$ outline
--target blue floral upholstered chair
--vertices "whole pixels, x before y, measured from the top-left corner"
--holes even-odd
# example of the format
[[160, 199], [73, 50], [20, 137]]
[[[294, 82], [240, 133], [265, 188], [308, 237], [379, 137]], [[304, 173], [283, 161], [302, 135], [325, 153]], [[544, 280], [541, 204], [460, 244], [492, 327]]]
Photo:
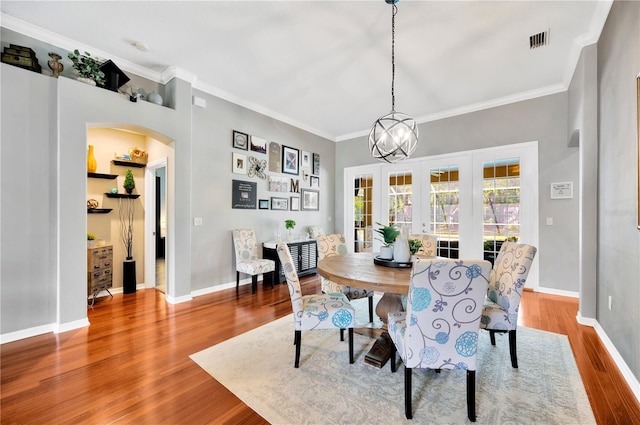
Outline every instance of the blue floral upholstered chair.
[[417, 368], [435, 369], [438, 373], [441, 369], [459, 369], [466, 370], [467, 382], [467, 413], [470, 420], [475, 423], [475, 377], [478, 336], [483, 304], [492, 264], [484, 260], [474, 260], [435, 259], [416, 262], [413, 267], [406, 311], [388, 313], [388, 331], [392, 341], [390, 365], [392, 372], [396, 371], [396, 351], [405, 365], [405, 414], [407, 419], [412, 419], [412, 369]]
[[330, 329], [348, 329], [349, 349], [349, 364], [354, 363], [353, 348], [353, 329], [355, 317], [355, 311], [344, 294], [340, 293], [324, 294], [302, 295], [299, 279], [289, 250], [286, 243], [280, 242], [276, 248], [288, 285], [292, 305], [294, 324], [295, 368], [299, 367], [301, 336], [302, 330]]
[[274, 280], [275, 262], [272, 260], [258, 258], [256, 237], [253, 229], [237, 229], [232, 231], [235, 251], [236, 269], [236, 291], [238, 293], [240, 273], [251, 275], [252, 279], [252, 293], [256, 293], [257, 287], [257, 278], [259, 274], [263, 274], [263, 279], [269, 276], [272, 289], [274, 286]]
[[422, 256], [435, 257], [437, 254], [437, 237], [433, 235], [429, 234], [411, 234], [408, 239], [413, 239], [418, 240], [422, 242], [422, 247], [417, 251], [416, 255]]
[[504, 242], [496, 260], [491, 275], [480, 326], [489, 331], [491, 344], [495, 346], [495, 332], [509, 333], [509, 343], [512, 368], [518, 368], [516, 345], [516, 332], [520, 300], [525, 283], [537, 250], [534, 246], [512, 242]]
[[[324, 277], [321, 277], [321, 289], [323, 293], [341, 293], [345, 294], [349, 301], [362, 298], [368, 297], [369, 313], [369, 322], [373, 322], [373, 299], [374, 291], [369, 291], [348, 286], [342, 286]], [[343, 255], [348, 252], [344, 235], [340, 234], [331, 234], [329, 235], [320, 235], [317, 239], [319, 259], [336, 255]]]

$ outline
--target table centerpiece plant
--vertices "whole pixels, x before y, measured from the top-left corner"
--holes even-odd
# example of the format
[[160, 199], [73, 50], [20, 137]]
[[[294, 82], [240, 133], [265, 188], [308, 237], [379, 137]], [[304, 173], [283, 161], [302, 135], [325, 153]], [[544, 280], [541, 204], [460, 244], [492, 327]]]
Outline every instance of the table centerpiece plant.
[[400, 235], [400, 231], [394, 226], [388, 225], [384, 225], [378, 222], [375, 223], [380, 227], [373, 230], [376, 232], [382, 237], [377, 239], [384, 243], [380, 249], [380, 253], [379, 257], [382, 259], [393, 259], [393, 244], [398, 236]]
[[285, 227], [288, 231], [288, 240], [291, 241], [293, 236], [293, 230], [295, 227], [296, 223], [294, 220], [288, 219], [289, 220], [285, 220]]

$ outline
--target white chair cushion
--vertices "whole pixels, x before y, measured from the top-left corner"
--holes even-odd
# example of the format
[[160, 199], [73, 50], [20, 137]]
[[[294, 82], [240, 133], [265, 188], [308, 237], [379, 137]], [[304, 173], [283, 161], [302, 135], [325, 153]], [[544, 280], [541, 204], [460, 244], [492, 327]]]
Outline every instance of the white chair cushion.
[[274, 271], [275, 269], [275, 263], [273, 260], [263, 259], [258, 259], [254, 260], [247, 260], [236, 263], [236, 270], [242, 273], [253, 275], [262, 274]]

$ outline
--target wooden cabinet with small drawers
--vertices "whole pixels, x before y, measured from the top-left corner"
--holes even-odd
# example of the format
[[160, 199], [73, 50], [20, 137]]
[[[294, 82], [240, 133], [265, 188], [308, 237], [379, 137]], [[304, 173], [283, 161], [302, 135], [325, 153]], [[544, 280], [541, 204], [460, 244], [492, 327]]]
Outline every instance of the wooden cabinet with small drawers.
[[87, 281], [88, 295], [93, 296], [93, 300], [95, 300], [96, 295], [103, 290], [107, 290], [112, 287], [113, 253], [113, 245], [104, 245], [88, 248], [87, 251], [87, 271], [88, 269]]

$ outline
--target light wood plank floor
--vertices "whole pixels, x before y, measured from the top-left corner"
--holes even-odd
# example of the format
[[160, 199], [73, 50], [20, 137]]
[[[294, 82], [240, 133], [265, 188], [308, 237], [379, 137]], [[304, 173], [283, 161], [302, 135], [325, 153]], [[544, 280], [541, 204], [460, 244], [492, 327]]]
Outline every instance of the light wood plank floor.
[[[250, 295], [250, 285], [245, 285], [237, 297], [234, 289], [198, 297], [190, 302], [174, 305], [165, 303], [162, 293], [152, 289], [102, 299], [89, 309], [90, 327], [56, 335], [48, 334], [1, 345], [1, 400], [0, 415], [2, 424], [125, 424], [261, 424], [265, 421], [189, 359], [189, 355], [290, 313], [291, 309], [287, 285], [277, 285], [275, 289], [261, 287], [256, 295]], [[597, 420], [599, 424], [640, 424], [640, 407], [592, 328], [578, 325], [575, 319], [578, 307], [576, 299], [526, 292], [521, 307], [522, 325], [568, 335]], [[320, 292], [319, 277], [302, 278], [303, 293]], [[292, 345], [291, 360], [293, 365], [294, 349]]]

